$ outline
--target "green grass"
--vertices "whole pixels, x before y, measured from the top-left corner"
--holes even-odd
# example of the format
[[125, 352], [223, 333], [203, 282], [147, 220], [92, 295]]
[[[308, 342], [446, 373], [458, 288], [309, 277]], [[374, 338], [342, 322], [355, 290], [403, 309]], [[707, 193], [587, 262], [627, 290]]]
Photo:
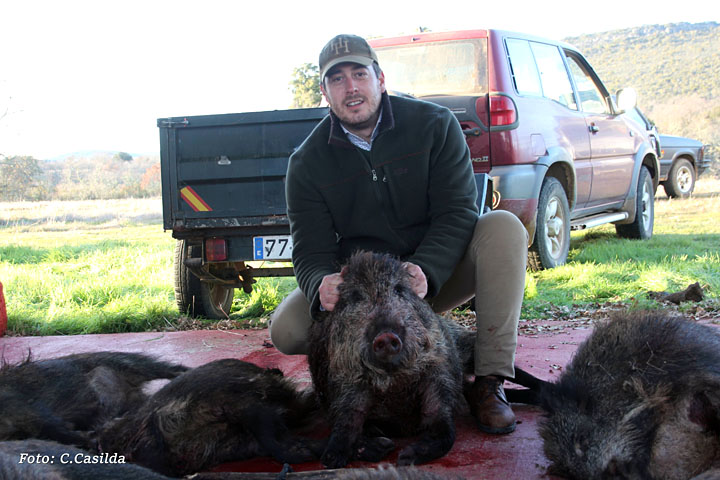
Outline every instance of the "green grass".
[[[3, 284], [11, 334], [40, 335], [124, 332], [171, 329], [186, 321], [178, 311], [173, 296], [173, 251], [175, 239], [162, 230], [160, 199], [86, 202], [0, 203], [0, 280]], [[631, 241], [617, 238], [611, 225], [573, 234], [568, 265], [527, 275], [523, 319], [542, 318], [548, 316], [548, 306], [569, 308], [606, 302], [624, 302], [641, 307], [652, 302], [646, 298], [649, 291], [678, 291], [699, 280], [711, 302], [717, 306], [720, 290], [720, 180], [701, 179], [697, 187], [697, 195], [687, 200], [668, 200], [660, 193], [656, 199], [655, 233], [651, 241]], [[294, 278], [260, 278], [249, 296], [237, 290], [230, 315], [233, 326], [263, 327], [269, 314], [296, 285]]]
[[528, 274], [522, 318], [544, 317], [548, 304], [568, 306], [608, 302], [627, 302], [637, 307], [653, 306], [647, 296], [647, 292], [658, 291], [674, 292], [682, 290], [692, 283], [699, 282], [711, 304], [717, 307], [720, 296], [720, 180], [702, 179], [697, 185], [695, 196], [686, 200], [668, 199], [660, 193], [656, 196], [654, 234], [650, 241], [637, 241], [617, 238], [613, 225], [608, 225], [572, 234], [568, 264], [554, 269]]
[[[173, 250], [175, 241], [168, 232], [163, 232], [159, 202], [156, 198], [155, 213], [138, 216], [138, 212], [153, 210], [146, 205], [153, 200], [119, 201], [114, 205], [110, 202], [53, 202], [51, 215], [44, 216], [35, 204], [0, 203], [0, 280], [3, 284], [8, 313], [9, 329], [13, 334], [36, 335], [130, 332], [176, 328], [182, 317], [176, 307], [173, 291]], [[259, 279], [251, 296], [237, 292], [229, 317], [251, 326], [263, 326], [268, 313], [297, 285], [294, 278]], [[64, 209], [90, 211], [87, 215], [71, 215], [57, 212]], [[98, 205], [115, 213], [104, 214], [93, 211]]]

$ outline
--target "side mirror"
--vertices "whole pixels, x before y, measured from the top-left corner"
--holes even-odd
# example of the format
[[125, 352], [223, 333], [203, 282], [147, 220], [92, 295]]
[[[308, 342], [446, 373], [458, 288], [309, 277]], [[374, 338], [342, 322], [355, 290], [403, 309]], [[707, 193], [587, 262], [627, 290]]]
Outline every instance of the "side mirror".
[[636, 106], [637, 102], [637, 94], [634, 88], [623, 88], [618, 91], [616, 95], [617, 99], [617, 105], [621, 113], [632, 109]]

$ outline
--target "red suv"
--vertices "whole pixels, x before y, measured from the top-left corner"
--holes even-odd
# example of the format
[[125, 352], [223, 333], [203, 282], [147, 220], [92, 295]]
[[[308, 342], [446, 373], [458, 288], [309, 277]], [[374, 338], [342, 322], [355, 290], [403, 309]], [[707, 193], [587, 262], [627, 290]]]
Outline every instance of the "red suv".
[[617, 92], [617, 104], [582, 54], [570, 45], [518, 33], [495, 30], [470, 30], [442, 33], [424, 33], [369, 41], [377, 52], [389, 89], [443, 105], [455, 113], [466, 135], [476, 174], [488, 173], [493, 181], [494, 207], [514, 212], [522, 221], [530, 234], [529, 266], [533, 269], [551, 268], [566, 262], [572, 229], [581, 229], [612, 222], [621, 237], [646, 239], [652, 236], [654, 216], [653, 200], [659, 177], [658, 158], [644, 130], [621, 114], [635, 105], [634, 91], [627, 89]]

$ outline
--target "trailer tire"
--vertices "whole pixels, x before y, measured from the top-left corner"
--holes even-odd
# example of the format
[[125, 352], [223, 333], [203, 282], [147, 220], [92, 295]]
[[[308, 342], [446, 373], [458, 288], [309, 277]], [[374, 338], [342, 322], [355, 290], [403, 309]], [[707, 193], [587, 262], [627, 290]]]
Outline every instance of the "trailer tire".
[[201, 245], [189, 245], [186, 240], [177, 240], [175, 248], [174, 264], [175, 282], [175, 298], [179, 311], [193, 317], [202, 317], [219, 320], [228, 318], [234, 295], [234, 288], [202, 281], [190, 271], [184, 263], [184, 259], [201, 257]]

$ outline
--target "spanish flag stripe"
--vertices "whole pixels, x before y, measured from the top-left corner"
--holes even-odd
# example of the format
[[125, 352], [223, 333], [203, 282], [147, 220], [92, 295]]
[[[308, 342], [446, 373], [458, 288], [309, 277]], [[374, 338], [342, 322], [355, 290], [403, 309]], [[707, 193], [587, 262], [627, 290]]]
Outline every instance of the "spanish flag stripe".
[[180, 190], [180, 195], [186, 202], [195, 212], [202, 211], [212, 211], [212, 209], [191, 187], [187, 186]]

